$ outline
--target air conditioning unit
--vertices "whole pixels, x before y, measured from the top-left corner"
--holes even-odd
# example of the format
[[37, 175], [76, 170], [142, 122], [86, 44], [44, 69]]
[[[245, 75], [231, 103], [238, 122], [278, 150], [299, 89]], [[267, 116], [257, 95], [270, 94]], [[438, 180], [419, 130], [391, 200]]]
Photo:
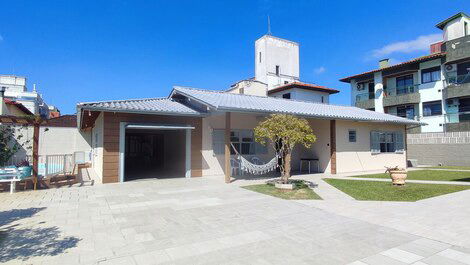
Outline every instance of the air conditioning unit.
[[364, 84], [362, 83], [357, 83], [356, 87], [358, 90], [362, 90], [364, 88]]
[[453, 65], [449, 65], [451, 64], [445, 66], [445, 71], [447, 72], [451, 72], [455, 70], [455, 66]]

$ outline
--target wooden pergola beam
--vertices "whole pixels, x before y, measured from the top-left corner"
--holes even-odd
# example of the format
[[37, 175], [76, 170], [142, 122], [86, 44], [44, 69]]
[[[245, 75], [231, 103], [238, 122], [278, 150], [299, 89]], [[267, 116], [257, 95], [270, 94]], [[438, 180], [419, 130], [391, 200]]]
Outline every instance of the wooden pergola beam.
[[34, 127], [33, 132], [33, 144], [32, 148], [33, 166], [32, 164], [33, 170], [33, 180], [34, 190], [38, 189], [37, 188], [38, 178], [38, 166], [39, 158], [38, 160], [39, 146], [39, 134], [40, 126], [48, 123], [44, 120], [36, 116], [27, 116], [21, 117], [6, 115], [0, 115], [0, 124], [23, 125], [32, 126]]

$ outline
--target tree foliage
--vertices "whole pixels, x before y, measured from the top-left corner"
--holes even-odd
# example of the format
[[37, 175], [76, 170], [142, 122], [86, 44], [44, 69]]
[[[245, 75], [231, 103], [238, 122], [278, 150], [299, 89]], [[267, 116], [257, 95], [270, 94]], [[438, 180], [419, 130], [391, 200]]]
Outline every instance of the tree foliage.
[[291, 155], [294, 148], [297, 144], [299, 144], [309, 149], [316, 140], [316, 137], [313, 133], [313, 131], [306, 119], [296, 117], [291, 115], [283, 114], [272, 114], [269, 118], [259, 123], [257, 127], [254, 130], [255, 136], [255, 140], [261, 144], [266, 145], [269, 140], [276, 152], [280, 157], [280, 163], [278, 163], [281, 170], [282, 179], [286, 183], [290, 177], [290, 171]]
[[25, 136], [21, 132], [22, 129], [26, 128], [26, 126], [16, 126], [4, 125], [0, 124], [0, 166], [5, 166], [9, 160], [20, 148], [29, 144], [30, 140], [22, 141], [21, 139]]

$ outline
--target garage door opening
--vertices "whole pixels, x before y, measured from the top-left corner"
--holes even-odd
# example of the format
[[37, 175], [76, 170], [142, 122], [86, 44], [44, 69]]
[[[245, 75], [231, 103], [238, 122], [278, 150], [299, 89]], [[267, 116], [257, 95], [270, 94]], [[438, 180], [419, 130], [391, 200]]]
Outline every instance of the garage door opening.
[[140, 127], [128, 125], [125, 131], [123, 157], [123, 181], [129, 181], [141, 179], [183, 178], [188, 176], [189, 169], [188, 162], [190, 159], [189, 149], [190, 141], [190, 129], [168, 129], [170, 128], [159, 129], [151, 128], [151, 126]]

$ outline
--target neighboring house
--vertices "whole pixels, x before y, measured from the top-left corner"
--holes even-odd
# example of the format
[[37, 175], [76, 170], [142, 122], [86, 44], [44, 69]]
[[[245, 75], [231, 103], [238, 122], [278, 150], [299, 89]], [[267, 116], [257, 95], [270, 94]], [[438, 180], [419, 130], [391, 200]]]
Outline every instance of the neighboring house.
[[2, 101], [2, 105], [0, 111], [0, 115], [17, 116], [24, 116], [33, 115], [33, 113], [31, 113], [29, 109], [27, 109], [24, 105], [20, 103], [6, 98], [2, 98], [0, 97]]
[[292, 99], [312, 102], [329, 103], [329, 95], [340, 92], [337, 90], [314, 84], [305, 83], [300, 81], [299, 68], [300, 68], [299, 59], [299, 47], [298, 43], [283, 39], [270, 35], [264, 35], [255, 42], [255, 77], [239, 81], [230, 87], [226, 92], [260, 96], [281, 97], [287, 99]]
[[428, 125], [412, 132], [445, 132], [470, 131], [470, 17], [463, 13], [458, 13], [435, 26], [443, 31], [443, 41], [432, 44], [430, 48], [431, 54], [394, 65], [388, 65], [388, 59], [380, 60], [378, 69], [347, 77], [339, 80], [351, 84], [351, 104], [361, 108], [421, 121]]
[[[254, 141], [253, 128], [271, 113], [285, 113], [307, 118], [318, 140], [310, 148], [296, 147], [292, 159], [292, 170], [299, 169], [300, 158], [315, 158], [319, 160], [318, 171], [333, 174], [347, 172], [373, 170], [383, 170], [385, 166], [393, 166], [406, 167], [405, 129], [407, 125], [419, 126], [420, 122], [377, 112], [374, 112], [354, 107], [340, 106], [279, 98], [244, 95], [219, 91], [212, 91], [180, 87], [175, 87], [167, 98], [109, 101], [82, 103], [77, 104], [78, 127], [81, 133], [90, 135], [93, 155], [92, 167], [103, 183], [118, 182], [147, 177], [197, 177], [215, 175], [232, 174], [229, 166], [236, 167], [234, 147], [240, 153], [248, 158], [256, 156], [267, 162], [275, 156], [273, 148], [260, 145]], [[224, 151], [233, 145], [229, 152]]]
[[29, 111], [35, 115], [40, 115], [41, 117], [46, 119], [49, 118], [49, 107], [44, 101], [41, 94], [39, 94], [36, 90], [35, 84], [33, 87], [33, 91], [28, 91], [26, 84], [26, 79], [27, 78], [13, 75], [0, 75], [0, 88], [3, 88], [5, 92], [4, 97], [20, 103], [26, 107]]

